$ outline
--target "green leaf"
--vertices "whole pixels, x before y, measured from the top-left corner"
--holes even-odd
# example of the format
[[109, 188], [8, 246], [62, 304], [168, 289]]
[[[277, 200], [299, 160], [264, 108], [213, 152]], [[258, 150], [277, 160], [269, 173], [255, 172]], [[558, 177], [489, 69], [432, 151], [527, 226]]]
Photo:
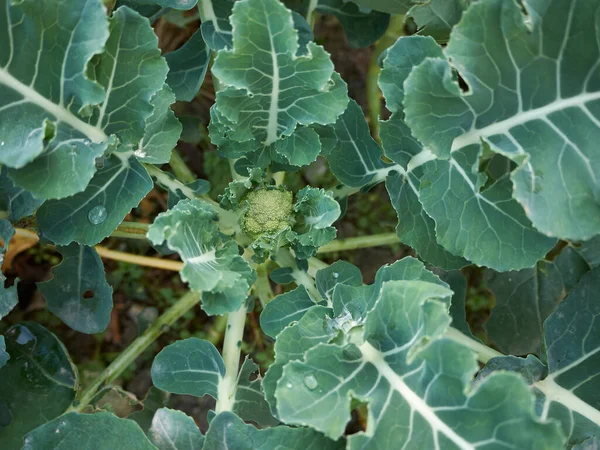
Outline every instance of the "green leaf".
[[342, 440], [335, 442], [326, 438], [321, 434], [308, 428], [293, 428], [282, 426], [260, 430], [244, 422], [235, 415], [229, 412], [223, 412], [215, 417], [211, 422], [210, 427], [206, 435], [205, 448], [213, 450], [225, 450], [229, 449], [242, 450], [269, 450], [273, 449], [300, 450], [314, 449], [325, 450], [341, 450], [345, 448]]
[[305, 127], [300, 127], [295, 133], [276, 142], [275, 147], [275, 152], [280, 156], [284, 158], [283, 162], [292, 165], [301, 167], [309, 164], [315, 161], [321, 150], [321, 143], [318, 135], [313, 129]]
[[203, 309], [210, 315], [237, 311], [246, 299], [248, 291], [254, 281], [256, 274], [246, 261], [240, 256], [237, 244], [233, 239], [218, 232], [215, 210], [207, 204], [196, 200], [182, 200], [172, 209], [158, 215], [148, 232], [148, 238], [155, 246], [166, 242], [169, 249], [178, 252], [184, 262], [180, 275], [182, 280], [189, 283], [191, 290], [203, 292]]
[[43, 199], [37, 199], [24, 189], [17, 187], [9, 177], [5, 168], [0, 168], [0, 207], [9, 213], [8, 219], [13, 223], [25, 217], [32, 215], [39, 206], [43, 203]]
[[334, 124], [324, 127], [317, 128], [323, 148], [323, 154], [327, 156], [330, 168], [338, 180], [347, 186], [360, 187], [383, 180], [392, 166], [383, 162], [381, 148], [372, 137], [361, 108], [354, 100], [350, 100], [347, 109], [337, 120]]
[[499, 271], [514, 270], [532, 266], [552, 248], [556, 240], [543, 235], [534, 229], [522, 208], [512, 197], [513, 185], [507, 175], [482, 191], [486, 176], [472, 169], [477, 165], [480, 150], [479, 146], [470, 146], [453, 153], [452, 158], [448, 160], [437, 159], [425, 163], [421, 180], [419, 198], [427, 214], [435, 220], [438, 243], [451, 253], [462, 256], [478, 265], [487, 266]]
[[464, 275], [458, 270], [444, 272], [442, 271], [435, 271], [443, 282], [447, 283], [450, 288], [453, 292], [449, 313], [452, 318], [452, 327], [457, 329], [462, 333], [474, 339], [476, 339], [472, 333], [466, 318], [466, 311], [467, 281]]
[[436, 266], [449, 270], [461, 268], [470, 262], [447, 251], [437, 242], [435, 222], [424, 210], [419, 200], [420, 181], [423, 174], [421, 166], [430, 158], [430, 154], [411, 134], [403, 119], [404, 82], [413, 67], [429, 57], [442, 56], [441, 48], [430, 38], [414, 36], [409, 38], [401, 38], [388, 50], [383, 59], [383, 67], [380, 73], [379, 83], [386, 100], [386, 107], [394, 113], [388, 121], [380, 121], [380, 133], [386, 155], [397, 163], [386, 179], [386, 185], [392, 204], [398, 215], [398, 222], [396, 232], [401, 241], [414, 248], [421, 258]]
[[266, 305], [260, 316], [260, 325], [264, 333], [269, 336], [274, 338], [287, 326], [300, 319], [310, 308], [316, 304], [309, 294], [304, 286], [300, 286], [293, 290], [279, 295]]
[[150, 430], [148, 432], [148, 436], [151, 442], [160, 450], [202, 450], [204, 442], [204, 437], [191, 417], [180, 411], [165, 408], [161, 408], [155, 413]]
[[[24, 435], [36, 427], [59, 416], [68, 408], [75, 397], [78, 381], [77, 371], [70, 359], [65, 348], [56, 336], [38, 324], [26, 322], [12, 327], [4, 334], [6, 341], [6, 350], [10, 355], [10, 359], [0, 370], [0, 417], [10, 417], [9, 423], [0, 425], [0, 440], [4, 448], [22, 448]], [[43, 446], [37, 448], [49, 448], [45, 442]]]
[[294, 210], [297, 214], [296, 218], [297, 222], [293, 229], [298, 235], [292, 244], [298, 259], [307, 259], [315, 254], [317, 249], [334, 239], [336, 234], [335, 228], [331, 226], [341, 215], [341, 209], [339, 203], [335, 200], [331, 191], [307, 186], [297, 193], [294, 206]]
[[391, 14], [405, 14], [409, 9], [414, 1], [415, 0], [354, 0], [357, 4], [365, 7], [366, 8], [371, 8], [377, 11], [385, 12]]
[[[544, 234], [564, 239], [585, 240], [597, 235], [600, 218], [600, 205], [598, 201], [600, 162], [595, 148], [600, 134], [595, 100], [600, 98], [598, 87], [596, 30], [593, 16], [594, 6], [591, 2], [552, 2], [548, 0], [524, 2], [523, 8], [511, 0], [493, 0], [474, 3], [465, 13], [453, 32], [445, 53], [446, 58], [426, 61], [412, 71], [405, 84], [406, 92], [405, 104], [406, 120], [414, 135], [437, 155], [446, 158], [455, 153], [473, 152], [482, 148], [482, 139], [495, 152], [512, 159], [519, 166], [511, 174], [513, 196], [522, 206], [534, 226]], [[469, 88], [466, 93], [461, 90], [454, 67]], [[581, 41], [591, 43], [582, 51]], [[561, 26], [557, 29], [555, 21], [561, 17]], [[549, 39], [556, 44], [551, 47], [545, 44]]]
[[376, 42], [379, 38], [383, 36], [388, 27], [390, 18], [388, 14], [381, 13], [377, 11], [365, 10], [357, 6], [355, 3], [342, 0], [320, 0], [317, 4], [315, 11], [321, 14], [333, 15], [336, 16], [343, 28], [348, 42], [351, 47], [358, 48], [368, 47]]
[[500, 446], [522, 448], [541, 446], [545, 448], [563, 449], [563, 437], [556, 423], [541, 424], [533, 414], [533, 396], [524, 382], [517, 375], [499, 373], [489, 377], [474, 390], [467, 389], [478, 367], [471, 351], [442, 337], [450, 322], [447, 300], [452, 292], [440, 285], [422, 281], [391, 281], [384, 284], [378, 302], [368, 315], [364, 326], [347, 335], [353, 343], [318, 345], [306, 352], [303, 361], [292, 361], [284, 367], [282, 378], [277, 383], [276, 397], [279, 417], [287, 423], [310, 425], [334, 440], [342, 435], [350, 416], [351, 398], [369, 403], [369, 423], [368, 430], [350, 435], [348, 449], [373, 447], [391, 449], [401, 445], [417, 448], [475, 448], [492, 439]]
[[[298, 34], [294, 27], [292, 15], [278, 0], [243, 0], [235, 4], [231, 18], [233, 29], [233, 48], [219, 51], [212, 70], [214, 74], [226, 88], [217, 93], [216, 107], [227, 120], [226, 126], [235, 134], [234, 140], [241, 142], [256, 139], [266, 146], [274, 143], [282, 137], [291, 135], [298, 125], [324, 124], [333, 123], [343, 111], [347, 103], [346, 86], [338, 75], [333, 72], [333, 64], [323, 48], [313, 43], [308, 43], [308, 54], [298, 57]], [[258, 51], [261, 57], [255, 58]]]
[[362, 274], [359, 268], [343, 260], [339, 260], [325, 268], [317, 271], [315, 278], [315, 283], [317, 288], [323, 297], [329, 300], [332, 300], [334, 289], [338, 284], [342, 284], [350, 286], [361, 286], [363, 282]]
[[152, 99], [154, 107], [153, 114], [147, 118], [145, 132], [134, 154], [140, 161], [155, 164], [160, 164], [169, 162], [173, 148], [175, 148], [182, 131], [182, 126], [169, 106], [175, 102], [175, 97], [170, 88], [166, 83], [161, 90], [156, 93]]
[[216, 51], [227, 47], [232, 48], [232, 28], [229, 20], [235, 0], [199, 0], [199, 7], [201, 10], [203, 19], [201, 25], [201, 33], [207, 45], [211, 50]]
[[101, 412], [93, 414], [82, 414], [71, 412], [55, 419], [37, 428], [26, 436], [23, 450], [34, 450], [39, 448], [68, 450], [81, 449], [98, 450], [112, 448], [126, 448], [132, 450], [149, 450], [156, 449], [150, 442], [136, 423], [127, 419], [122, 419], [108, 412]]
[[244, 420], [253, 422], [262, 427], [276, 426], [280, 422], [271, 415], [270, 408], [261, 389], [262, 379], [259, 366], [248, 357], [246, 357], [238, 375], [237, 386], [235, 396], [235, 400], [232, 411], [239, 417]]
[[189, 10], [193, 8], [198, 2], [198, 0], [128, 0], [128, 2], [134, 5], [157, 5], [163, 7], [170, 8], [178, 10]]
[[[5, 285], [6, 278], [0, 270], [0, 319], [6, 316], [18, 303], [17, 286], [16, 279], [14, 284], [10, 287], [6, 288]], [[0, 219], [0, 267], [1, 267], [10, 242], [15, 233], [16, 232], [8, 220]]]
[[150, 429], [154, 415], [158, 410], [166, 405], [169, 396], [170, 395], [152, 385], [148, 390], [142, 402], [143, 409], [131, 413], [127, 418], [136, 422], [145, 433]]
[[202, 37], [201, 32], [196, 32], [183, 46], [176, 50], [167, 54], [165, 57], [169, 67], [169, 72], [167, 78], [167, 83], [173, 91], [178, 101], [192, 101], [200, 89], [208, 67], [210, 53]]
[[46, 201], [38, 210], [36, 216], [43, 236], [60, 245], [67, 245], [72, 242], [88, 245], [95, 245], [108, 236], [123, 220], [132, 208], [136, 207], [153, 186], [152, 182], [145, 168], [134, 158], [125, 160], [113, 155], [104, 162], [104, 167], [97, 172], [85, 191], [65, 199]]
[[[11, 16], [11, 36], [3, 36], [15, 46], [25, 39], [33, 46], [16, 58], [11, 45], [0, 60], [0, 84], [3, 95], [2, 114], [8, 115], [0, 131], [18, 151], [19, 159], [4, 162], [11, 168], [8, 172], [16, 185], [29, 191], [38, 198], [64, 198], [84, 191], [96, 171], [95, 160], [121, 141], [120, 151], [131, 149], [138, 144], [144, 133], [146, 119], [153, 113], [152, 97], [163, 86], [168, 68], [157, 46], [157, 38], [146, 19], [126, 7], [116, 9], [108, 23], [102, 4], [93, 0], [61, 2], [58, 7], [51, 7], [48, 0], [38, 2], [25, 2], [10, 8], [0, 8]], [[24, 58], [24, 54], [37, 54], [38, 58]], [[29, 30], [40, 35], [31, 37]]]
[[162, 390], [173, 393], [198, 396], [209, 395], [216, 399], [218, 398], [218, 383], [225, 373], [225, 367], [222, 359], [218, 351], [210, 342], [195, 338], [190, 338], [178, 341], [166, 347], [155, 357], [151, 370], [152, 380], [155, 386]]
[[10, 358], [10, 356], [6, 350], [5, 337], [0, 335], [0, 369], [5, 365]]
[[46, 299], [48, 309], [70, 327], [75, 330], [89, 334], [98, 333], [105, 330], [109, 322], [113, 304], [112, 299], [112, 289], [106, 281], [103, 263], [94, 248], [73, 243], [66, 247], [58, 247], [58, 251], [63, 255], [63, 261], [52, 269], [53, 278], [49, 281], [36, 284]]
[[600, 288], [600, 269], [597, 268], [583, 276], [579, 284], [572, 290], [570, 294], [546, 320], [544, 326], [549, 376], [534, 386], [541, 391], [543, 402], [540, 416], [560, 419], [565, 435], [570, 436], [570, 442], [579, 442], [587, 438], [600, 435], [600, 400], [597, 394], [600, 388], [597, 373], [600, 366], [600, 335], [597, 331], [597, 320], [600, 315], [600, 305], [597, 301], [597, 293]]
[[499, 370], [520, 372], [532, 386], [537, 397], [536, 412], [543, 420], [556, 419], [561, 426], [563, 432], [568, 438], [568, 448], [600, 435], [600, 402], [597, 395], [599, 384], [597, 378], [600, 350], [600, 338], [597, 332], [597, 319], [600, 315], [600, 308], [596, 299], [596, 293], [600, 286], [600, 268], [587, 273], [569, 295], [544, 322], [544, 358], [547, 362], [547, 367], [542, 365], [536, 358], [530, 355], [527, 359], [511, 357], [492, 358], [481, 372], [480, 378]]
[[485, 326], [488, 334], [499, 350], [505, 353], [515, 355], [525, 355], [531, 353], [541, 356], [543, 336], [543, 324], [545, 320], [556, 308], [566, 295], [566, 290], [561, 273], [554, 263], [546, 261], [539, 261], [534, 268], [501, 273], [495, 272], [490, 270], [486, 271], [486, 284], [495, 296], [495, 304], [490, 317]]
[[422, 2], [413, 0], [414, 5], [408, 12], [407, 16], [411, 18], [416, 23], [419, 34], [431, 36], [436, 39], [439, 43], [446, 43], [453, 28], [460, 20], [464, 11], [469, 7], [473, 0], [431, 0], [426, 2]]

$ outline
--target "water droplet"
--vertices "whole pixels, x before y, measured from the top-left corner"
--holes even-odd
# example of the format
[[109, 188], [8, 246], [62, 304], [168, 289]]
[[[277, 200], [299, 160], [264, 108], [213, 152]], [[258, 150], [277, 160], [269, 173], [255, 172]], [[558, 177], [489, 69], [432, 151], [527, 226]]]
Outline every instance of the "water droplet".
[[4, 146], [5, 144], [4, 140], [3, 142], [2, 140], [0, 143], [0, 146]]
[[97, 205], [90, 210], [88, 214], [88, 218], [90, 222], [94, 225], [99, 225], [103, 223], [107, 218], [107, 212], [106, 208], [100, 205]]
[[332, 274], [334, 279], [337, 279], [339, 277], [339, 273], [335, 272]]
[[291, 383], [287, 383], [286, 386], [289, 390], [290, 389], [292, 388], [292, 384]]
[[306, 387], [310, 390], [314, 390], [318, 385], [318, 383], [315, 377], [311, 374], [304, 376], [304, 383]]

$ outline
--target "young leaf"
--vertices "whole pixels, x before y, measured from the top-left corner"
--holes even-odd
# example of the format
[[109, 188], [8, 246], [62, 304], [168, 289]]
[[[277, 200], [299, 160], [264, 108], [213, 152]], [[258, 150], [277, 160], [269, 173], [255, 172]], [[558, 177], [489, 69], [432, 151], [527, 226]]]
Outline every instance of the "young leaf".
[[[369, 403], [369, 425], [367, 430], [349, 437], [350, 448], [363, 448], [374, 445], [384, 448], [396, 448], [401, 445], [423, 448], [474, 448], [492, 439], [500, 445], [528, 448], [538, 445], [559, 450], [563, 448], [563, 438], [556, 423], [541, 424], [532, 414], [533, 398], [522, 380], [513, 374], [496, 374], [473, 390], [468, 390], [468, 384], [478, 368], [473, 354], [467, 349], [442, 337], [450, 321], [445, 300], [452, 294], [446, 287], [422, 281], [391, 281], [384, 284], [378, 302], [366, 318], [363, 339], [358, 329], [353, 343], [338, 345], [318, 345], [306, 353], [303, 361], [292, 361], [285, 366], [276, 391], [278, 416], [285, 422], [312, 426], [334, 439], [342, 435], [350, 417], [349, 408], [352, 397]], [[464, 426], [477, 421], [477, 428]]]
[[300, 286], [293, 290], [277, 296], [270, 302], [266, 306], [260, 316], [260, 325], [264, 333], [273, 338], [274, 338], [287, 326], [300, 319], [310, 308], [316, 304], [309, 294], [304, 286]]
[[209, 57], [209, 51], [200, 32], [196, 32], [182, 47], [166, 55], [166, 60], [169, 66], [169, 72], [167, 78], [167, 83], [173, 91], [178, 101], [192, 101], [198, 92], [203, 81], [208, 67]]
[[0, 428], [0, 440], [5, 448], [22, 448], [24, 435], [36, 427], [62, 414], [73, 401], [78, 385], [78, 377], [77, 372], [64, 347], [57, 337], [40, 325], [34, 323], [27, 322], [12, 327], [4, 334], [6, 341], [6, 351], [10, 354], [10, 358], [0, 370], [0, 417], [8, 417], [11, 421]]
[[232, 27], [229, 20], [235, 0], [199, 0], [199, 6], [203, 19], [201, 25], [201, 33], [208, 47], [214, 51], [232, 47]]
[[136, 207], [153, 186], [152, 181], [146, 170], [136, 158], [122, 159], [112, 154], [104, 163], [103, 169], [98, 170], [88, 187], [82, 192], [66, 199], [46, 201], [38, 210], [36, 216], [43, 236], [60, 245], [67, 245], [74, 242], [86, 245], [95, 245], [108, 236], [122, 221], [132, 208]]
[[223, 412], [212, 420], [206, 436], [205, 447], [214, 450], [225, 450], [229, 449], [242, 450], [270, 450], [276, 448], [283, 448], [291, 450], [341, 450], [345, 448], [343, 439], [336, 442], [329, 440], [321, 434], [309, 428], [293, 428], [282, 426], [260, 430], [244, 422], [235, 415], [229, 412]]
[[155, 93], [152, 99], [152, 103], [154, 106], [153, 114], [146, 119], [146, 126], [144, 135], [140, 141], [137, 148], [134, 152], [139, 161], [154, 164], [160, 164], [169, 162], [173, 148], [175, 148], [182, 131], [182, 126], [170, 108], [170, 105], [175, 102], [175, 97], [169, 86], [165, 84], [162, 89]]
[[[278, 0], [243, 0], [235, 4], [231, 18], [233, 29], [233, 48], [220, 50], [213, 66], [213, 72], [226, 87], [217, 94], [216, 108], [227, 120], [226, 126], [238, 135], [235, 140], [242, 142], [255, 138], [266, 147], [282, 137], [291, 135], [298, 125], [323, 124], [333, 123], [343, 111], [347, 103], [346, 87], [339, 76], [335, 73], [329, 55], [319, 46], [309, 42], [307, 56], [297, 56], [299, 44], [291, 13]], [[262, 56], [256, 59], [257, 52]]]
[[[453, 32], [445, 53], [446, 59], [429, 60], [416, 67], [406, 81], [406, 120], [414, 135], [437, 155], [447, 158], [452, 154], [480, 152], [484, 141], [494, 151], [512, 159], [519, 167], [510, 175], [514, 186], [513, 196], [522, 206], [535, 227], [546, 235], [567, 239], [584, 240], [597, 235], [600, 218], [600, 207], [597, 200], [600, 166], [596, 145], [600, 132], [594, 100], [600, 98], [596, 66], [598, 50], [594, 20], [589, 20], [595, 8], [593, 2], [552, 2], [548, 0], [518, 4], [509, 0], [494, 0], [473, 3]], [[454, 67], [466, 84], [468, 93], [461, 91]], [[554, 22], [557, 17], [566, 22], [557, 28]], [[581, 44], [589, 40], [588, 51], [582, 51]], [[549, 40], [558, 44], [551, 48], [543, 44]], [[477, 59], [472, 55], [485, 55]]]
[[82, 449], [99, 450], [109, 448], [126, 448], [132, 450], [156, 450], [136, 423], [127, 419], [122, 419], [108, 412], [102, 412], [91, 414], [82, 414], [71, 412], [46, 423], [29, 433], [25, 438], [25, 444], [22, 450], [33, 450], [41, 448], [52, 448], [68, 450]]
[[333, 293], [335, 288], [338, 284], [342, 284], [352, 286], [361, 286], [363, 283], [363, 278], [360, 269], [344, 260], [339, 260], [325, 268], [317, 271], [315, 278], [315, 283], [317, 288], [323, 297], [331, 301], [332, 301]]
[[180, 411], [164, 408], [157, 410], [152, 421], [152, 425], [148, 432], [149, 440], [160, 450], [202, 450], [204, 442], [204, 437], [191, 417]]
[[40, 291], [46, 299], [48, 309], [66, 323], [69, 327], [83, 333], [92, 334], [105, 330], [109, 322], [112, 309], [112, 289], [106, 281], [103, 264], [94, 248], [73, 243], [66, 247], [58, 247], [58, 251], [63, 255], [63, 261], [52, 269], [53, 278], [49, 281], [37, 284]]
[[170, 249], [178, 252], [185, 263], [180, 273], [182, 280], [188, 282], [192, 290], [203, 292], [203, 309], [209, 314], [222, 314], [238, 310], [247, 297], [248, 290], [254, 281], [256, 274], [239, 254], [237, 243], [231, 238], [220, 233], [214, 220], [216, 213], [212, 207], [196, 199], [181, 201], [172, 209], [159, 215], [148, 231], [148, 238], [155, 246], [165, 242]]

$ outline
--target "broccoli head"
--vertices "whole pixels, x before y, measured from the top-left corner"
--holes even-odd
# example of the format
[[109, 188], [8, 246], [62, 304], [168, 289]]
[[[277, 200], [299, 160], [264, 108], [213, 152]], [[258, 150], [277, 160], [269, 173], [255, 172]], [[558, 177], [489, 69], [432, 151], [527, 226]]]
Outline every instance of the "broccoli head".
[[242, 217], [241, 224], [244, 231], [253, 238], [266, 234], [274, 234], [284, 229], [293, 223], [292, 204], [293, 197], [291, 192], [285, 190], [275, 189], [268, 189], [262, 188], [250, 192], [246, 195], [247, 207]]

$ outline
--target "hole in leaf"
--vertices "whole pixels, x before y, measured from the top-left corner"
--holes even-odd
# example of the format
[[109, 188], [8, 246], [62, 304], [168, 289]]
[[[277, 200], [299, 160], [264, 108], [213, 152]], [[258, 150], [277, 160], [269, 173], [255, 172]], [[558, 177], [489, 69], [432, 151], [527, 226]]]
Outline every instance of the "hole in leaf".
[[94, 297], [94, 292], [91, 290], [86, 290], [83, 294], [83, 298], [85, 299], [89, 299]]

